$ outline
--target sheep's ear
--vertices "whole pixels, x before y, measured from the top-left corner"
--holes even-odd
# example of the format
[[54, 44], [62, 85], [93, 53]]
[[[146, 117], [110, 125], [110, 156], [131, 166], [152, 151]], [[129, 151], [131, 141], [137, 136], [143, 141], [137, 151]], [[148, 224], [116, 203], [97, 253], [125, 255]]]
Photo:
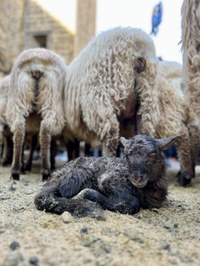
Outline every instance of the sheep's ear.
[[125, 146], [128, 140], [126, 138], [122, 137], [120, 137], [120, 141], [123, 146]]
[[171, 146], [177, 143], [177, 141], [181, 138], [178, 136], [176, 136], [174, 137], [160, 139], [157, 139], [157, 141], [159, 144], [160, 149], [163, 150], [167, 149]]
[[134, 70], [139, 74], [145, 70], [146, 66], [146, 60], [142, 57], [138, 57], [134, 62]]

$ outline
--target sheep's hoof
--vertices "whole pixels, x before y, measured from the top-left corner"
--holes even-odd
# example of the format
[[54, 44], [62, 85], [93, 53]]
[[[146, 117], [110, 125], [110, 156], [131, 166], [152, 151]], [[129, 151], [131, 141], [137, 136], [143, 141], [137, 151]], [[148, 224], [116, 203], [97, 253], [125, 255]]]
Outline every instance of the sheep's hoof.
[[9, 160], [7, 159], [6, 161], [6, 159], [2, 161], [2, 166], [6, 166], [11, 165], [12, 161], [13, 160]]
[[20, 179], [20, 175], [15, 173], [16, 174], [12, 173], [11, 178], [11, 179], [19, 181]]
[[42, 181], [47, 181], [49, 179], [50, 175], [50, 173], [46, 174], [45, 172], [43, 175], [42, 173]]
[[180, 175], [177, 179], [177, 183], [182, 186], [185, 187], [189, 184], [190, 184], [191, 180], [192, 179], [188, 179]]

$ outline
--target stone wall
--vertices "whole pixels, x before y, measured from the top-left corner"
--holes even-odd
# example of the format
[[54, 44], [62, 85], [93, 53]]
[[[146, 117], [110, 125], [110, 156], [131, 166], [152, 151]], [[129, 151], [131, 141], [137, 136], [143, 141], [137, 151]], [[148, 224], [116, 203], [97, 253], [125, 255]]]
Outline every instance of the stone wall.
[[54, 51], [64, 57], [66, 63], [70, 63], [73, 58], [87, 43], [95, 34], [96, 22], [96, 0], [77, 0], [77, 31], [75, 36], [70, 30], [54, 17], [52, 16], [38, 4], [37, 0], [0, 0], [0, 77], [1, 73], [5, 74], [9, 73], [14, 61], [19, 54], [25, 49], [39, 47], [45, 47]]
[[0, 57], [3, 57], [3, 63], [2, 67], [5, 72], [9, 71], [12, 66], [14, 60], [19, 53], [23, 48], [23, 26], [24, 12], [25, 0], [0, 0], [0, 31], [1, 35], [0, 42]]
[[28, 48], [33, 47], [33, 48], [42, 46], [54, 51], [58, 53], [65, 58], [67, 64], [71, 61], [73, 57], [74, 43], [74, 34], [70, 31], [58, 21], [49, 14], [39, 5], [38, 5], [36, 0], [27, 0], [26, 5], [25, 17], [24, 28], [24, 49]]

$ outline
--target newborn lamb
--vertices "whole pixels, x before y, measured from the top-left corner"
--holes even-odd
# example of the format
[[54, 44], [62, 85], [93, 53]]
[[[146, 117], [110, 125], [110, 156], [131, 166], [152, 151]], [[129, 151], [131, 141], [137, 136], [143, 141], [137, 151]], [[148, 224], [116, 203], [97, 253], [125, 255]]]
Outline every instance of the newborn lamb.
[[129, 139], [119, 138], [124, 148], [124, 155], [122, 158], [112, 157], [80, 157], [65, 164], [63, 168], [55, 172], [52, 180], [46, 183], [43, 189], [35, 198], [35, 204], [37, 209], [58, 214], [62, 214], [65, 210], [74, 215], [79, 217], [86, 216], [95, 207], [106, 209], [112, 211], [117, 211], [121, 213], [132, 214], [138, 212], [140, 208], [159, 208], [167, 195], [167, 182], [166, 178], [164, 157], [162, 150], [167, 148], [172, 145], [177, 141], [177, 137], [162, 139], [155, 139], [151, 137], [143, 135], [137, 135]]

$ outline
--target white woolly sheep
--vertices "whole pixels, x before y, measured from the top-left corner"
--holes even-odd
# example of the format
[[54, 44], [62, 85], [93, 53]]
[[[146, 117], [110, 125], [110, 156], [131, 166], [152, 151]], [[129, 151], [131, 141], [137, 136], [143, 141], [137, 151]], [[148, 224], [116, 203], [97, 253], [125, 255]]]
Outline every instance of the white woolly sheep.
[[[7, 106], [8, 94], [10, 83], [10, 75], [8, 75], [3, 78], [0, 82], [0, 136], [1, 148], [3, 145], [3, 151], [0, 152], [0, 153], [2, 157], [2, 165], [8, 165], [12, 163], [13, 147], [13, 134], [12, 134], [8, 125], [7, 120], [5, 115]], [[40, 116], [36, 114], [32, 114], [27, 118], [26, 123], [26, 138], [30, 139], [30, 142], [36, 138], [39, 132], [40, 120]], [[27, 167], [23, 165], [22, 165], [21, 171], [22, 169], [22, 173], [25, 170], [29, 170], [31, 169], [26, 169], [32, 162], [32, 152], [34, 152], [30, 150], [30, 155], [28, 158], [27, 163]], [[22, 164], [23, 162], [23, 154], [22, 156]], [[33, 145], [30, 145], [30, 149], [31, 147]]]
[[38, 48], [25, 50], [21, 53], [16, 60], [11, 71], [10, 78], [10, 84], [8, 92], [8, 97], [6, 111], [6, 120], [13, 134], [13, 141], [14, 145], [13, 154], [13, 159], [11, 172], [12, 178], [18, 180], [21, 166], [21, 158], [26, 128], [26, 122], [31, 116], [36, 114], [41, 122], [40, 124], [39, 135], [42, 158], [42, 171], [43, 180], [47, 179], [50, 174], [49, 145], [50, 147], [51, 136], [61, 133], [65, 122], [63, 110], [63, 91], [65, 83], [66, 67], [64, 60], [59, 56], [53, 52], [46, 49]]
[[182, 89], [184, 88], [183, 77], [183, 66], [179, 63], [175, 61], [170, 61], [163, 60], [159, 61], [159, 70], [165, 78], [174, 83], [174, 88], [178, 87], [178, 91], [181, 87]]
[[[179, 184], [184, 186], [188, 184], [195, 175], [195, 166], [197, 149], [198, 133], [198, 124], [196, 118], [192, 112], [188, 101], [187, 96], [181, 86], [181, 79], [177, 82], [176, 78], [172, 78], [173, 69], [171, 69], [171, 75], [169, 69], [167, 74], [164, 70], [162, 61], [160, 60], [158, 70], [159, 68], [158, 75], [158, 93], [160, 114], [160, 118], [158, 123], [155, 129], [155, 133], [154, 137], [161, 138], [168, 137], [176, 135], [180, 135], [180, 141], [176, 143], [176, 146], [180, 164], [181, 170], [179, 174], [178, 180]], [[168, 63], [168, 68], [170, 68], [169, 63], [165, 62], [165, 70]]]
[[184, 0], [182, 6], [182, 39], [183, 61], [183, 66], [184, 78], [186, 89], [187, 96], [190, 102], [191, 107], [194, 112], [197, 116], [200, 124], [200, 16], [199, 18], [200, 10], [200, 2], [195, 0]]
[[73, 135], [79, 139], [87, 142], [96, 139], [103, 143], [103, 155], [114, 155], [118, 146], [119, 136], [119, 120], [131, 118], [135, 115], [137, 106], [136, 103], [140, 100], [140, 106], [142, 133], [148, 133], [155, 136], [155, 126], [160, 118], [157, 95], [157, 61], [154, 44], [150, 36], [141, 30], [133, 28], [116, 28], [105, 32], [94, 38], [81, 52], [72, 62], [67, 69], [64, 103], [66, 121]]
[[197, 133], [194, 140], [194, 138], [191, 140], [196, 142], [192, 145], [196, 145], [198, 149], [200, 138], [199, 140], [200, 120], [200, 40], [200, 20], [199, 16], [200, 10], [200, 2], [195, 0], [184, 0], [183, 2], [181, 11], [182, 15], [182, 19], [181, 23], [182, 33], [183, 69], [183, 73], [185, 89], [191, 112], [193, 112], [193, 116], [197, 116], [198, 126], [198, 135]]
[[[8, 127], [7, 128], [7, 123], [5, 115], [6, 111], [6, 106], [8, 95], [8, 90], [10, 81], [10, 77], [8, 75], [0, 80], [0, 150], [0, 154], [2, 158], [2, 164], [6, 164], [11, 162], [9, 161], [12, 160], [12, 156], [10, 156], [10, 152], [8, 150], [10, 145], [11, 135], [11, 134]], [[2, 151], [2, 147], [4, 146], [4, 148]], [[8, 146], [8, 142], [9, 140], [9, 144]]]

